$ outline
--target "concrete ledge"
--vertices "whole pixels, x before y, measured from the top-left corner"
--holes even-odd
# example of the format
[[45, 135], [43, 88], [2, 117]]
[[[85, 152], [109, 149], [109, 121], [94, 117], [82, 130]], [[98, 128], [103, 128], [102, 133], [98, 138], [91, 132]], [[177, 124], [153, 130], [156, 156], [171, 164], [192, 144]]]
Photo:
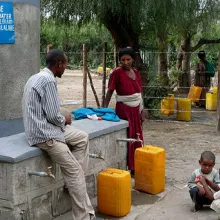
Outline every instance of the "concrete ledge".
[[26, 133], [21, 133], [19, 134], [18, 134], [10, 136], [4, 138], [0, 138], [0, 161], [3, 162], [14, 163], [33, 157], [43, 154], [43, 151], [36, 147], [30, 147], [30, 146], [27, 141], [25, 134]]
[[[2, 162], [11, 163], [15, 163], [34, 157], [35, 157], [45, 153], [44, 152], [38, 148], [34, 147], [30, 147], [27, 141], [24, 133], [19, 133], [21, 134], [18, 134], [2, 138], [0, 138], [0, 161]], [[128, 127], [128, 122], [124, 120], [122, 120], [119, 122], [112, 122], [103, 120], [99, 121], [95, 121], [87, 119], [82, 119], [84, 120], [76, 120], [72, 122], [72, 126], [83, 131], [84, 131], [89, 134], [89, 139], [93, 139], [93, 138], [120, 130]]]
[[120, 122], [114, 122], [102, 120], [97, 121], [88, 119], [84, 119], [82, 120], [75, 120], [72, 122], [72, 126], [80, 130], [84, 131], [89, 134], [89, 139], [92, 139], [96, 137], [116, 131], [123, 129], [128, 127], [128, 122], [124, 120], [120, 120]]

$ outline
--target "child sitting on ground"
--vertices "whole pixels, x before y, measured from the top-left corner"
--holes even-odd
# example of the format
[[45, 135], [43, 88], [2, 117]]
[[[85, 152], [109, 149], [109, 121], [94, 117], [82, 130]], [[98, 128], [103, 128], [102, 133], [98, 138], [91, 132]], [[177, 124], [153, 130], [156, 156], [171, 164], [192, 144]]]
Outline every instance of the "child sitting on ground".
[[215, 156], [212, 152], [208, 151], [206, 151], [201, 154], [201, 159], [200, 157], [199, 163], [201, 167], [200, 169], [196, 169], [192, 174], [190, 179], [188, 183], [188, 187], [190, 188], [189, 192], [194, 205], [191, 211], [195, 212], [196, 211], [197, 211], [203, 207], [203, 205], [209, 205], [212, 203], [213, 199], [213, 195], [215, 192], [220, 190], [220, 185], [219, 174], [217, 170], [213, 168], [215, 165]]

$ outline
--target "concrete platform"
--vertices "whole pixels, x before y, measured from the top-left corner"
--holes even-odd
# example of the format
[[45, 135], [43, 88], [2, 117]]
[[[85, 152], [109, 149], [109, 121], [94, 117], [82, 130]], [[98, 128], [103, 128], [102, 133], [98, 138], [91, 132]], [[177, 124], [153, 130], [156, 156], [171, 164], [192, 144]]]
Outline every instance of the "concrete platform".
[[[0, 219], [21, 220], [51, 220], [55, 217], [65, 213], [71, 210], [71, 201], [67, 190], [64, 186], [64, 181], [59, 166], [53, 163], [47, 154], [41, 150], [35, 147], [30, 147], [27, 141], [24, 133], [18, 134], [2, 138], [0, 138]], [[127, 146], [125, 142], [116, 142], [117, 138], [127, 138], [127, 132], [128, 122], [121, 120], [120, 122], [100, 121], [94, 121], [87, 119], [73, 121], [72, 126], [89, 133], [90, 153], [94, 154], [101, 153], [105, 160], [91, 158], [88, 170], [85, 175], [88, 193], [91, 199], [96, 197], [96, 175], [103, 169], [110, 167], [122, 169], [126, 169]], [[42, 171], [46, 172], [49, 166], [52, 166], [52, 172], [55, 176], [55, 180], [49, 177], [29, 176], [28, 171]]]

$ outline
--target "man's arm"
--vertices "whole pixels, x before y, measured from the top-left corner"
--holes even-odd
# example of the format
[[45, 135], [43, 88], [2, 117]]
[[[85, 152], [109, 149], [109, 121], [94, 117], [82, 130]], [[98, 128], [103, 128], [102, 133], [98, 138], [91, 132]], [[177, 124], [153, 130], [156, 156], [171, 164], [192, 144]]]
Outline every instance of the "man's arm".
[[44, 88], [44, 92], [42, 98], [41, 97], [43, 111], [44, 111], [46, 118], [48, 122], [59, 127], [64, 130], [65, 126], [65, 118], [60, 112], [60, 108], [59, 104], [57, 91], [56, 84], [52, 82], [48, 83], [47, 83]]

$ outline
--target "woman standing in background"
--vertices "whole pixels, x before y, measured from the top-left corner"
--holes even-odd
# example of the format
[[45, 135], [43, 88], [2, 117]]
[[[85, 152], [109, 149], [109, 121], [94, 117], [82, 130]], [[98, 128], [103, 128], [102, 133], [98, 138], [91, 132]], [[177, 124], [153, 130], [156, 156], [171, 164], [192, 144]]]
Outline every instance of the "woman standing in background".
[[211, 85], [211, 77], [214, 77], [215, 73], [215, 70], [213, 64], [206, 59], [206, 55], [205, 51], [199, 51], [198, 56], [201, 62], [197, 63], [195, 75], [195, 86], [203, 87], [202, 88], [202, 92], [200, 98], [199, 103], [201, 106], [205, 106], [206, 104], [206, 94], [209, 90]]

